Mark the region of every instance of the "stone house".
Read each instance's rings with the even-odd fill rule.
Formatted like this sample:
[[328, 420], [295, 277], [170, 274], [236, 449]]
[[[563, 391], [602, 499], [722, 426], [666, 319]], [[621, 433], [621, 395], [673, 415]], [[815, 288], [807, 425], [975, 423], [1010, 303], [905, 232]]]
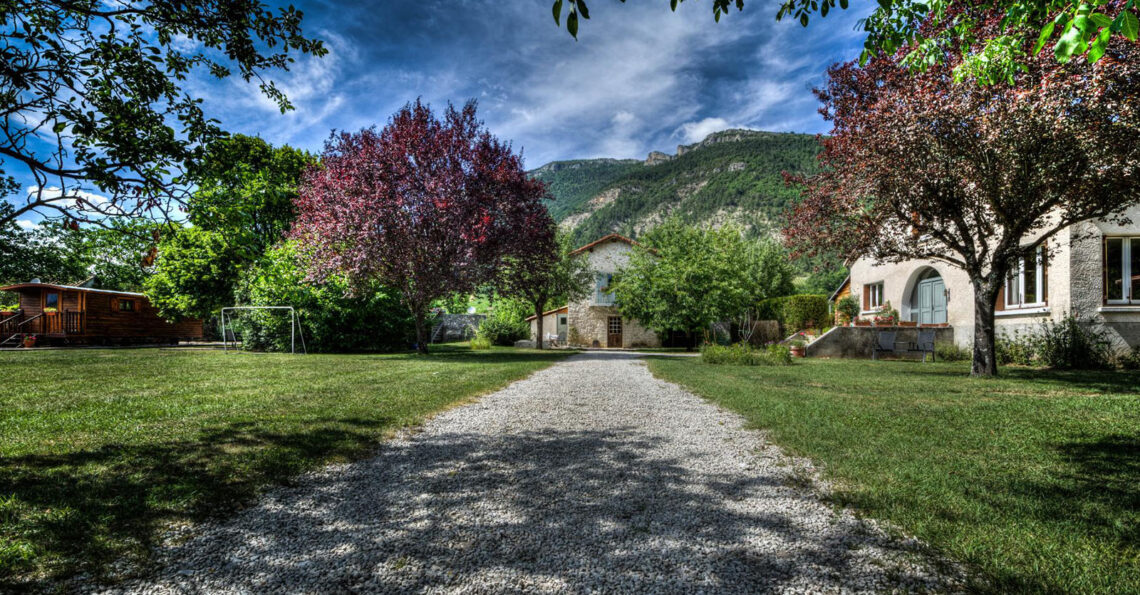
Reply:
[[[615, 273], [628, 262], [630, 251], [637, 242], [617, 234], [612, 234], [574, 250], [571, 254], [576, 257], [588, 259], [590, 269], [593, 273], [593, 287], [586, 298], [543, 313], [543, 331], [545, 335], [557, 335], [559, 344], [587, 347], [631, 348], [660, 346], [660, 341], [656, 333], [644, 327], [635, 320], [622, 316], [618, 310], [614, 296], [608, 289]], [[535, 315], [526, 319], [530, 322], [532, 340], [537, 340], [537, 321]]]
[[[1043, 244], [1030, 239], [1023, 244], [1035, 255], [1025, 258], [1010, 275], [997, 301], [995, 321], [999, 335], [1017, 330], [1029, 333], [1039, 329], [1042, 320], [1059, 320], [1071, 314], [1102, 328], [1119, 347], [1140, 346], [1140, 209], [1139, 205], [1126, 211], [1131, 224], [1121, 225], [1103, 221], [1082, 222], [1063, 230]], [[936, 325], [946, 324], [953, 328], [954, 341], [963, 346], [972, 346], [974, 322], [973, 290], [967, 275], [959, 269], [938, 261], [907, 261], [899, 263], [880, 263], [864, 256], [850, 262], [850, 276], [833, 295], [834, 300], [850, 293], [860, 302], [862, 316], [874, 316], [887, 302], [899, 311], [900, 320]]]

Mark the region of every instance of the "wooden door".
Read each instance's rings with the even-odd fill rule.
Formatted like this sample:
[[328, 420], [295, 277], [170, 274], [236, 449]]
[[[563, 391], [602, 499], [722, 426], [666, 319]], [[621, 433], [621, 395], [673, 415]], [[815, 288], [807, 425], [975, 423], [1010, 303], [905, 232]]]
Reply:
[[947, 306], [944, 281], [940, 278], [934, 278], [921, 281], [917, 287], [919, 320], [920, 324], [939, 324], [947, 322]]
[[622, 338], [622, 318], [617, 316], [608, 318], [607, 347], [613, 348], [618, 347], [622, 347], [623, 343]]

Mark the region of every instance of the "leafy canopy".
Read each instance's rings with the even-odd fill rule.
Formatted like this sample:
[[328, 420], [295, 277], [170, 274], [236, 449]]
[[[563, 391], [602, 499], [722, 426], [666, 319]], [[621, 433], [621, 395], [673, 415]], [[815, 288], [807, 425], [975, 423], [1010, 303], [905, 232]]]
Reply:
[[[201, 108], [202, 99], [184, 82], [199, 71], [223, 79], [235, 73], [247, 82], [255, 79], [261, 90], [284, 111], [291, 108], [287, 98], [266, 77], [269, 71], [286, 70], [297, 54], [325, 55], [322, 42], [304, 37], [301, 30], [302, 13], [292, 7], [273, 9], [257, 0], [154, 0], [134, 3], [122, 0], [2, 0], [0, 6], [3, 72], [0, 76], [0, 188], [15, 208], [0, 213], [0, 226], [30, 211], [46, 217], [104, 224], [109, 218], [169, 215], [190, 189], [185, 175], [203, 157], [203, 147], [226, 134]], [[16, 171], [36, 182], [23, 199], [13, 196], [18, 188]]]

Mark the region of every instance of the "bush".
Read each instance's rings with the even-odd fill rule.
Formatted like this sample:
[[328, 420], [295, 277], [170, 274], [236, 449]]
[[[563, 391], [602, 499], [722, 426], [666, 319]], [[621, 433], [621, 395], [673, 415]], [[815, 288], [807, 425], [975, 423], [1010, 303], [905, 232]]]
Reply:
[[1042, 363], [1050, 368], [1061, 369], [1079, 369], [1086, 370], [1112, 368], [1114, 356], [1111, 342], [1104, 331], [1085, 323], [1072, 316], [1067, 316], [1059, 322], [1044, 321], [1039, 344], [1039, 356]]
[[477, 332], [477, 336], [484, 337], [495, 345], [512, 346], [516, 341], [528, 338], [530, 333], [530, 325], [525, 319], [529, 310], [528, 306], [524, 303], [510, 300], [497, 300], [493, 312], [482, 323]]
[[743, 343], [733, 344], [734, 345], [723, 346], [715, 344], [707, 344], [702, 346], [700, 354], [702, 362], [710, 364], [746, 365], [789, 365], [793, 362], [790, 350], [786, 345], [778, 344], [773, 344], [761, 349], [755, 349]]
[[825, 295], [801, 294], [763, 300], [757, 304], [757, 320], [774, 320], [779, 321], [785, 334], [796, 332], [810, 328], [827, 326], [830, 321], [829, 304]]
[[[413, 341], [413, 320], [394, 292], [378, 286], [366, 291], [358, 291], [356, 297], [347, 296], [347, 285], [342, 279], [332, 278], [320, 286], [306, 283], [293, 246], [287, 245], [268, 251], [257, 264], [244, 271], [239, 281], [235, 297], [239, 305], [293, 306], [296, 310], [308, 352], [387, 351], [407, 348]], [[290, 346], [290, 320], [287, 314], [277, 311], [253, 311], [235, 316], [235, 331], [241, 336], [244, 348], [273, 351], [288, 351]], [[298, 351], [302, 341], [298, 338]]]
[[968, 349], [963, 348], [952, 342], [945, 342], [935, 344], [935, 357], [940, 361], [952, 362], [970, 360], [972, 357], [972, 352]]
[[853, 321], [858, 317], [861, 310], [858, 300], [852, 295], [847, 295], [836, 302], [835, 306], [836, 310], [840, 313], [841, 319], [844, 323], [849, 323]]
[[473, 350], [487, 350], [492, 347], [493, 343], [488, 337], [478, 335], [470, 340], [470, 348]]
[[996, 360], [999, 365], [1017, 365], [1028, 366], [1035, 365], [1039, 360], [1039, 347], [1040, 337], [1031, 333], [1022, 334], [1020, 330], [1015, 330], [1011, 333], [1002, 331], [995, 339]]

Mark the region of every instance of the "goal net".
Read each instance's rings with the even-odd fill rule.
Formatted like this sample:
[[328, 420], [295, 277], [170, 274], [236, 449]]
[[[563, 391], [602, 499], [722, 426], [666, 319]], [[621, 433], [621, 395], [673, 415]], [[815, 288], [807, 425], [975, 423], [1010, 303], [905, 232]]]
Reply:
[[307, 353], [303, 334], [296, 311], [292, 306], [234, 306], [221, 309], [220, 320], [224, 351], [237, 350], [299, 353]]

